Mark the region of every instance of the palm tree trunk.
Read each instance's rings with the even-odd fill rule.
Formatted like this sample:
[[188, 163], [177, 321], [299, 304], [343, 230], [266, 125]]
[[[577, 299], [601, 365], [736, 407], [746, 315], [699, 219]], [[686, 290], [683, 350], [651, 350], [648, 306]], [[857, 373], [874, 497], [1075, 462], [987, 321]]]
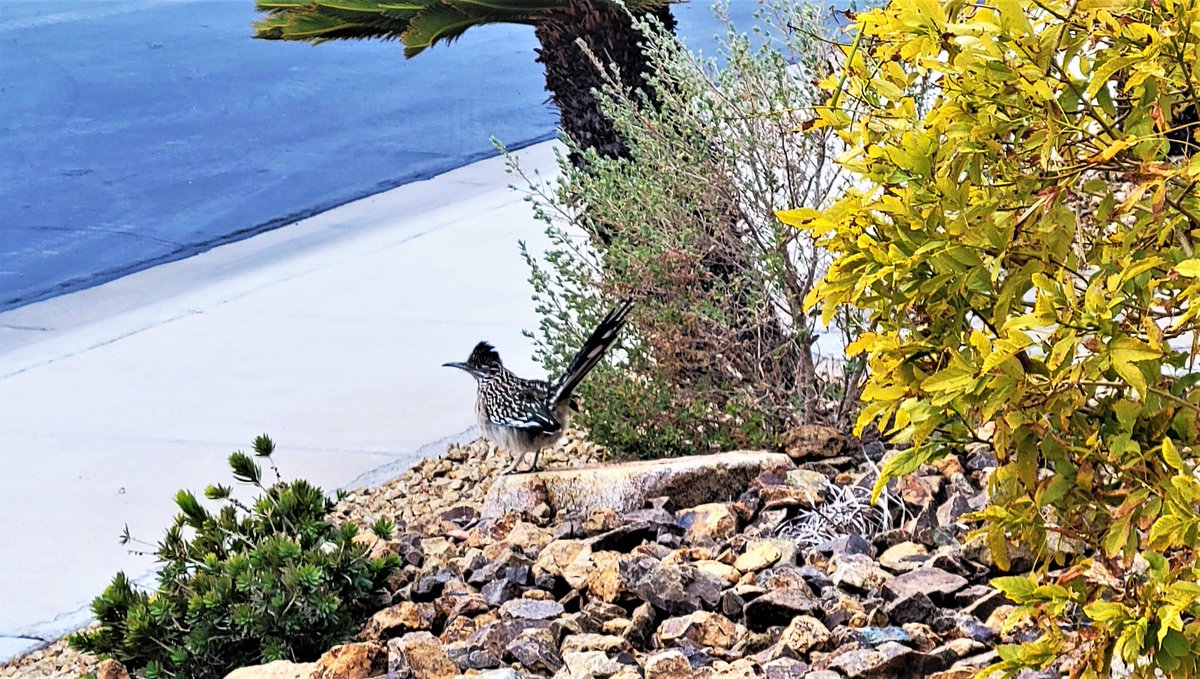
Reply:
[[[584, 149], [593, 149], [606, 157], [620, 157], [628, 155], [625, 143], [601, 111], [593, 92], [603, 85], [603, 76], [579, 46], [581, 40], [602, 63], [616, 65], [623, 85], [633, 90], [641, 90], [652, 96], [652, 88], [647, 86], [644, 75], [650, 65], [639, 45], [644, 36], [633, 27], [630, 13], [604, 0], [572, 0], [550, 18], [539, 22], [534, 31], [539, 42], [537, 61], [544, 65], [547, 89], [560, 112], [560, 126], [567, 135]], [[668, 7], [648, 12], [674, 32], [676, 23]], [[572, 154], [572, 161], [578, 166], [581, 159]]]

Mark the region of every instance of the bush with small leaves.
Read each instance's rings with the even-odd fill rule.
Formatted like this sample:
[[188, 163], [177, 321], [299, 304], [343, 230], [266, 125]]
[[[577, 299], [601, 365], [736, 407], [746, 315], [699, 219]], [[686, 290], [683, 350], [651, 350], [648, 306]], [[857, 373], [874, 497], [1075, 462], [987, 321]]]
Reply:
[[[686, 50], [668, 31], [643, 23], [653, 102], [622, 87], [614, 76], [598, 97], [628, 146], [628, 157], [606, 158], [567, 145], [588, 162], [575, 164], [560, 156], [561, 178], [549, 181], [517, 172], [528, 186], [535, 214], [547, 222], [551, 247], [543, 257], [526, 252], [541, 323], [533, 338], [548, 373], [561, 372], [592, 328], [617, 299], [637, 299], [628, 331], [622, 336], [617, 367], [602, 365], [580, 386], [582, 424], [596, 441], [636, 457], [658, 457], [744, 447], [777, 448], [790, 428], [801, 423], [849, 424], [855, 411], [863, 367], [860, 361], [832, 371], [821, 357], [841, 355], [842, 335], [823, 336], [815, 313], [804, 308], [804, 298], [824, 268], [826, 258], [809, 237], [783, 225], [773, 213], [784, 206], [821, 206], [844, 185], [844, 172], [832, 161], [830, 132], [796, 133], [822, 94], [811, 81], [828, 69], [822, 10], [790, 0], [764, 0], [753, 37], [729, 28], [720, 62]], [[855, 325], [853, 316], [843, 311], [843, 327]]]
[[[206, 678], [220, 676], [237, 667], [284, 659], [308, 661], [353, 636], [378, 602], [386, 579], [401, 565], [396, 557], [370, 558], [367, 543], [354, 539], [359, 529], [353, 524], [334, 525], [330, 517], [335, 502], [305, 480], [282, 482], [271, 458], [275, 445], [266, 435], [255, 438], [252, 456], [240, 451], [229, 455], [234, 479], [258, 488], [261, 494], [248, 506], [234, 496], [230, 486], [208, 486], [205, 497], [222, 504], [213, 512], [190, 491], [180, 490], [175, 499], [180, 511], [155, 552], [161, 565], [156, 592], [140, 592], [122, 572], [91, 605], [99, 626], [70, 636], [72, 648], [117, 660], [153, 679], [160, 677]], [[255, 457], [269, 462], [276, 482], [268, 487]], [[389, 539], [393, 526], [382, 521], [371, 528], [380, 538]], [[131, 540], [127, 528], [122, 541]]]

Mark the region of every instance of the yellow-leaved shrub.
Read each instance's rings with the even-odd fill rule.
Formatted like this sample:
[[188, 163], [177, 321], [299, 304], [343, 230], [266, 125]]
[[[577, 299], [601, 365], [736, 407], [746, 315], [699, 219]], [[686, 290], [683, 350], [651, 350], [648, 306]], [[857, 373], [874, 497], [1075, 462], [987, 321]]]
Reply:
[[887, 7], [859, 14], [840, 72], [825, 82], [831, 97], [814, 125], [833, 128], [847, 147], [841, 161], [857, 177], [852, 188], [828, 209], [783, 212], [780, 219], [813, 232], [836, 259], [811, 299], [829, 313], [845, 304], [867, 311], [877, 328], [851, 347], [868, 357], [870, 373], [860, 427], [875, 421], [895, 439], [912, 444], [888, 462], [881, 484], [939, 455], [986, 443], [1000, 461], [988, 484], [990, 505], [973, 517], [999, 568], [1008, 569], [1017, 548], [1034, 556], [1033, 570], [993, 581], [1020, 605], [1008, 625], [1036, 624], [1037, 641], [1001, 647], [993, 674], [1013, 677], [1021, 668], [1055, 666], [1071, 676], [1109, 676], [1114, 666], [1141, 676], [1195, 677], [1200, 673], [1200, 576], [1196, 561], [1200, 508], [1197, 374], [1192, 372], [1200, 301], [1200, 154], [1192, 156], [1192, 126], [1200, 113], [1200, 10], [1196, 2], [1099, 0], [894, 0]]

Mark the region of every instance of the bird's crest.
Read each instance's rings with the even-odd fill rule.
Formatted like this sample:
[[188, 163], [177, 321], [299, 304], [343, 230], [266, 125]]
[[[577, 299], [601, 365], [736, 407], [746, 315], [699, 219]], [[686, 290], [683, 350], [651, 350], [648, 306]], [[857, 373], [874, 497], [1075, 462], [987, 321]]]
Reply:
[[499, 354], [492, 345], [486, 342], [479, 342], [475, 347], [469, 357], [467, 363], [469, 367], [482, 370], [502, 368], [502, 363]]

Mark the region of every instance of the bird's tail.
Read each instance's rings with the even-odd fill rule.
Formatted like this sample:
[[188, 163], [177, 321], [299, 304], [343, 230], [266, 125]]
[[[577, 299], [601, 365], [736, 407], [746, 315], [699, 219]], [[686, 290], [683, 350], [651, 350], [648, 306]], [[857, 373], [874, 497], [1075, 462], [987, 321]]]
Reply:
[[557, 382], [552, 403], [556, 406], [570, 400], [573, 391], [590, 371], [595, 368], [611, 345], [614, 343], [626, 321], [633, 304], [632, 300], [626, 300], [604, 318], [588, 338], [571, 362], [562, 378]]

